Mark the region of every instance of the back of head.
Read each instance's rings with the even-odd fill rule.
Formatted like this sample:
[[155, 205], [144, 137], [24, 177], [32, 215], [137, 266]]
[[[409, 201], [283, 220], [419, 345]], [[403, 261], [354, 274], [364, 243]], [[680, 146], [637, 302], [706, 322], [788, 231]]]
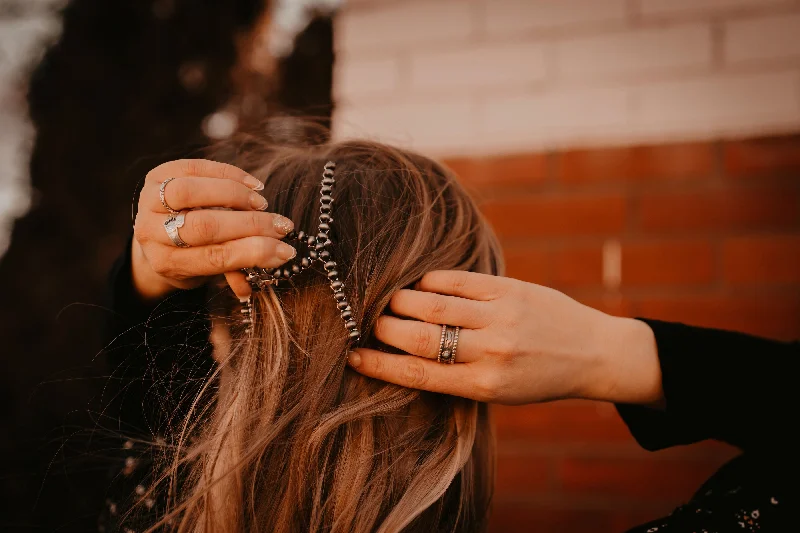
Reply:
[[[280, 285], [253, 294], [253, 331], [234, 323], [229, 326], [229, 343], [216, 354], [220, 369], [208, 388], [215, 401], [207, 417], [193, 412], [186, 433], [195, 435], [174, 464], [174, 473], [182, 462], [191, 472], [172, 485], [171, 512], [166, 518], [181, 531], [359, 532], [434, 531], [482, 531], [491, 495], [493, 456], [487, 406], [472, 401], [402, 388], [360, 376], [345, 365], [349, 339], [324, 272], [312, 268]], [[388, 312], [389, 299], [397, 290], [410, 287], [430, 270], [455, 269], [496, 274], [502, 269], [499, 248], [492, 233], [473, 202], [448, 170], [423, 156], [375, 143], [358, 141], [310, 146], [262, 147], [251, 142], [231, 161], [265, 181], [270, 210], [289, 217], [298, 229], [315, 230], [319, 213], [320, 182], [326, 161], [336, 162], [335, 206], [330, 248], [362, 335], [360, 345], [378, 347], [370, 337], [379, 315]]]

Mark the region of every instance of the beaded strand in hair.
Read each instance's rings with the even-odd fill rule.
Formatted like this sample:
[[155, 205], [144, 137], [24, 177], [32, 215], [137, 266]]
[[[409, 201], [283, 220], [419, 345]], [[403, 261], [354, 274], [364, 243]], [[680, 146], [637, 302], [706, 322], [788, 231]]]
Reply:
[[[335, 162], [329, 161], [324, 165], [320, 193], [319, 222], [316, 235], [308, 235], [303, 231], [289, 233], [284, 239], [294, 241], [298, 246], [307, 248], [307, 253], [300, 259], [296, 258], [282, 267], [271, 269], [264, 269], [259, 267], [247, 268], [243, 270], [254, 291], [260, 290], [301, 273], [312, 265], [314, 261], [320, 261], [328, 279], [339, 311], [348, 332], [349, 339], [354, 342], [359, 340], [360, 332], [354, 319], [353, 310], [346, 297], [344, 283], [340, 278], [336, 263], [333, 259], [329, 248], [332, 243], [330, 236], [333, 220], [333, 189], [335, 182]], [[253, 324], [252, 302], [249, 297], [241, 310], [243, 316], [242, 321], [252, 332]]]

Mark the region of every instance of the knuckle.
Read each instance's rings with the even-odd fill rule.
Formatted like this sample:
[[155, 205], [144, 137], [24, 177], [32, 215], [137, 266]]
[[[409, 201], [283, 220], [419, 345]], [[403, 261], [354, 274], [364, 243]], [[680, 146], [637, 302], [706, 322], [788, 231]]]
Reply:
[[425, 316], [428, 321], [435, 322], [443, 322], [443, 318], [448, 308], [447, 301], [440, 297], [434, 297], [428, 306], [428, 308]]
[[433, 346], [432, 339], [424, 325], [425, 324], [419, 324], [415, 326], [412, 336], [414, 345], [416, 350], [415, 353], [420, 354], [428, 354], [432, 352]]
[[165, 196], [168, 201], [177, 206], [192, 206], [193, 197], [191, 188], [185, 179], [179, 178], [175, 178], [165, 189]]
[[219, 221], [213, 216], [194, 212], [190, 218], [192, 229], [203, 242], [213, 242], [219, 234]]
[[490, 403], [499, 399], [502, 390], [504, 386], [502, 378], [495, 372], [483, 372], [476, 380], [474, 384], [476, 395], [484, 401]]
[[256, 211], [246, 212], [245, 224], [250, 234], [255, 235], [260, 235], [264, 234], [264, 226], [262, 223], [262, 215], [264, 214]]
[[456, 293], [460, 292], [467, 285], [468, 279], [467, 274], [463, 272], [457, 272], [459, 273], [454, 273], [451, 282], [451, 287], [453, 292]]
[[225, 271], [231, 261], [231, 257], [232, 253], [229, 246], [222, 244], [217, 244], [206, 247], [206, 258], [209, 264], [214, 268], [220, 271]]
[[259, 238], [254, 246], [259, 266], [269, 264], [275, 259], [275, 240], [267, 238]]
[[379, 339], [384, 339], [386, 338], [388, 322], [387, 324], [387, 318], [381, 315], [376, 321], [374, 328], [374, 335]]
[[403, 374], [404, 380], [408, 387], [415, 388], [424, 388], [428, 385], [429, 377], [427, 370], [420, 360], [416, 360], [411, 356], [408, 361], [403, 370]]

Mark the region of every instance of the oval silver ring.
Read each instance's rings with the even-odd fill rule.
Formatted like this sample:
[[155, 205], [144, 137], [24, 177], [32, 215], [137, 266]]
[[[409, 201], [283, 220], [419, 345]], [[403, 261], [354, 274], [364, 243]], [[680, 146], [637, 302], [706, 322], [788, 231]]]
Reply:
[[165, 231], [172, 242], [176, 247], [187, 248], [191, 246], [182, 240], [179, 234], [179, 229], [183, 227], [185, 223], [185, 215], [188, 211], [181, 211], [169, 216], [164, 223]]

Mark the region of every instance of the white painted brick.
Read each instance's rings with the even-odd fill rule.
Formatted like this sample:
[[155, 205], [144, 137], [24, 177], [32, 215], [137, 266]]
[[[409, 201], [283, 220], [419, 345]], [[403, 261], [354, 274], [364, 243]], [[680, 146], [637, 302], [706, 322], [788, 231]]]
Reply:
[[642, 15], [679, 15], [701, 13], [715, 13], [740, 10], [744, 8], [762, 8], [780, 4], [786, 4], [787, 0], [640, 0], [639, 8]]
[[335, 36], [337, 49], [348, 51], [354, 50], [413, 47], [433, 43], [451, 43], [465, 40], [473, 31], [472, 3], [460, 0], [412, 0], [379, 5], [357, 10], [343, 10], [336, 18]]
[[335, 112], [333, 135], [336, 139], [353, 138], [366, 138], [433, 152], [451, 153], [463, 146], [471, 143], [477, 134], [473, 102], [467, 98], [455, 97], [446, 100], [417, 102], [399, 102], [368, 105], [362, 104], [340, 106]]
[[800, 126], [800, 80], [795, 72], [729, 75], [710, 78], [662, 83], [634, 88], [635, 110], [633, 114], [631, 134], [659, 131], [666, 135], [682, 134], [685, 138], [714, 136], [739, 132], [746, 133], [767, 133], [772, 128], [784, 129], [788, 125]]
[[334, 89], [337, 100], [347, 100], [384, 94], [391, 94], [398, 86], [400, 79], [398, 60], [394, 57], [374, 59], [370, 58], [342, 57], [335, 62], [334, 79]]
[[554, 89], [543, 93], [491, 99], [485, 103], [483, 120], [485, 125], [484, 145], [488, 148], [503, 149], [522, 149], [533, 144], [538, 147], [556, 146], [572, 140], [578, 143], [603, 137], [611, 132], [624, 129], [627, 123], [627, 90], [623, 88], [599, 88], [601, 89], [571, 90]]
[[694, 24], [681, 26], [624, 32], [590, 37], [579, 38], [556, 43], [556, 62], [559, 74], [568, 77], [608, 76], [658, 72], [671, 69], [698, 67], [712, 64], [712, 37], [710, 27], [703, 24]]
[[725, 60], [729, 63], [787, 58], [800, 57], [800, 14], [787, 15], [732, 21], [727, 24], [725, 34], [724, 48]]
[[572, 27], [597, 23], [603, 23], [626, 20], [626, 0], [485, 0], [487, 32], [491, 35], [503, 35], [512, 32]]
[[510, 44], [478, 46], [451, 52], [440, 53], [423, 51], [411, 57], [411, 88], [415, 90], [448, 89], [460, 91], [476, 87], [498, 87], [503, 88], [544, 79], [547, 74], [544, 46], [539, 43], [515, 43]]

